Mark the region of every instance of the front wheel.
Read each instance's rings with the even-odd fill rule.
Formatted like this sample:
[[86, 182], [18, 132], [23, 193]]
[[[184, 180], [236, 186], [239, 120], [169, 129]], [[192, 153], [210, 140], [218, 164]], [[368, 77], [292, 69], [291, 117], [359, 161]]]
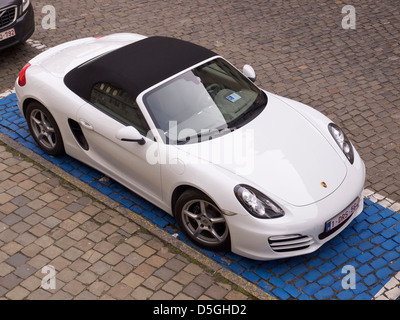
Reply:
[[64, 154], [64, 147], [60, 131], [55, 120], [48, 110], [41, 104], [37, 102], [31, 102], [28, 106], [26, 112], [26, 117], [28, 124], [29, 129], [31, 134], [36, 142], [43, 151], [50, 155], [56, 156]]
[[178, 199], [175, 206], [175, 216], [179, 225], [186, 235], [194, 242], [203, 248], [211, 250], [221, 250], [230, 248], [230, 237], [228, 227], [224, 217], [221, 211], [209, 197], [198, 191], [190, 189], [183, 193]]

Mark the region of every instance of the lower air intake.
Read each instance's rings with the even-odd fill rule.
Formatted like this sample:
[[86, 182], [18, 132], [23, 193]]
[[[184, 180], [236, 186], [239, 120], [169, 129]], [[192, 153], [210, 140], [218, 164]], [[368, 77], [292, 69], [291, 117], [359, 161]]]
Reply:
[[285, 252], [302, 250], [307, 248], [314, 243], [313, 237], [296, 234], [292, 234], [294, 235], [273, 236], [268, 239], [269, 244], [273, 251], [278, 252]]

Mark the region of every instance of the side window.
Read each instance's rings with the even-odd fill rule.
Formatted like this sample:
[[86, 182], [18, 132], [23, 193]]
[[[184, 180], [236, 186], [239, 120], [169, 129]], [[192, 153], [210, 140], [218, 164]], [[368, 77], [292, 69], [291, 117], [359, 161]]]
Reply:
[[94, 85], [91, 94], [91, 103], [104, 112], [121, 123], [135, 127], [142, 135], [146, 135], [149, 130], [147, 123], [138, 105], [127, 92], [110, 84], [101, 82]]

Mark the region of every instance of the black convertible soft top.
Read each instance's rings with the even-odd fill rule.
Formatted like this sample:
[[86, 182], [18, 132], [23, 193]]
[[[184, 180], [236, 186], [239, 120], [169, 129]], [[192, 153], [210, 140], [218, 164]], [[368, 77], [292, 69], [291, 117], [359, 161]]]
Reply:
[[130, 94], [133, 99], [136, 99], [139, 94], [148, 88], [170, 77], [179, 72], [189, 68], [194, 65], [217, 55], [214, 52], [198, 45], [185, 41], [173, 38], [156, 36], [147, 38], [125, 46], [83, 64], [75, 68], [65, 75], [64, 81], [67, 87], [84, 99], [89, 102], [92, 88], [95, 84], [101, 82], [106, 82], [123, 89]]

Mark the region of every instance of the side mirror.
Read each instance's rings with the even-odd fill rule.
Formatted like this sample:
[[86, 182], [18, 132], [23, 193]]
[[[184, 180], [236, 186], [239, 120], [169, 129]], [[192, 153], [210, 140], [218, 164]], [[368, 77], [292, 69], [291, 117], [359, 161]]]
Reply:
[[131, 142], [136, 142], [141, 145], [145, 145], [145, 141], [143, 137], [136, 128], [135, 128], [131, 126], [127, 126], [119, 130], [116, 135], [116, 138], [122, 141]]
[[243, 70], [243, 74], [252, 81], [254, 82], [256, 79], [256, 74], [254, 70], [250, 65], [246, 64], [245, 66], [244, 64]]

